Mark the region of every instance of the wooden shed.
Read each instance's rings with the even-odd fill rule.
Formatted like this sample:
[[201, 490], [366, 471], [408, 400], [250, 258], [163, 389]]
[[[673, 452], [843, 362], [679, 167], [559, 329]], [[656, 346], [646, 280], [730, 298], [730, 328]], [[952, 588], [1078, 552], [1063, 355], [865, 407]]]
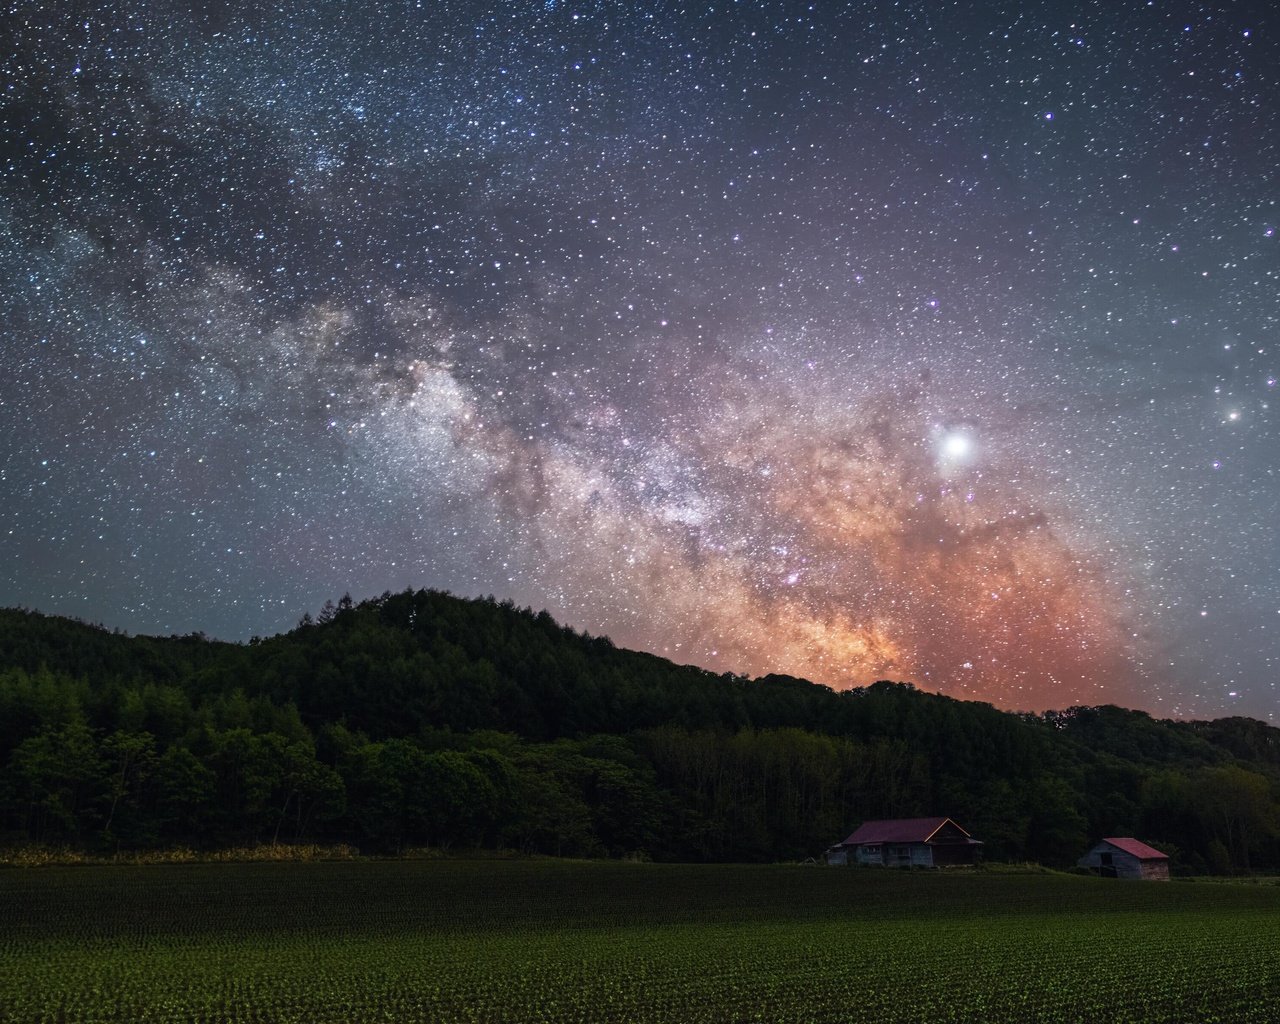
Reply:
[[826, 851], [827, 863], [833, 865], [849, 864], [894, 867], [939, 867], [975, 864], [981, 844], [949, 817], [880, 820], [864, 822], [848, 838]]
[[1078, 866], [1094, 870], [1103, 877], [1155, 880], [1169, 880], [1169, 859], [1167, 855], [1131, 837], [1113, 837], [1103, 839], [1078, 861]]

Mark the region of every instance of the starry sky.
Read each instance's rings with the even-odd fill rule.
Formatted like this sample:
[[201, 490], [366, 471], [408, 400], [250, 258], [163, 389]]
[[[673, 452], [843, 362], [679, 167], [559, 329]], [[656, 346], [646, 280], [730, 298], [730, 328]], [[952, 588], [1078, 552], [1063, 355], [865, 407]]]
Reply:
[[139, 632], [245, 638], [284, 630], [328, 599], [427, 586], [514, 599], [616, 642], [721, 671], [791, 673], [843, 688], [887, 678], [1020, 710], [1115, 702], [1169, 716], [1276, 715], [1280, 664], [1280, 127], [1280, 18], [1264, 3], [1091, 2], [422, 2], [294, 5], [38, 4], [9, 1], [0, 25], [0, 600]]

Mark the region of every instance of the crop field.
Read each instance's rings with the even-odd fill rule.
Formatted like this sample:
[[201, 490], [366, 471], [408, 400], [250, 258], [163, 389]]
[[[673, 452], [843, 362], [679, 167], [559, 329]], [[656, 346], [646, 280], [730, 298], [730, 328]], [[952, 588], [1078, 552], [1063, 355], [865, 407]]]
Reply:
[[673, 866], [537, 861], [424, 861], [48, 868], [0, 871], [0, 1022], [299, 1022], [707, 1022], [1066, 1021], [1148, 1022], [1277, 1021], [1280, 1013], [1280, 886], [1127, 883], [1048, 874], [937, 874], [794, 867]]

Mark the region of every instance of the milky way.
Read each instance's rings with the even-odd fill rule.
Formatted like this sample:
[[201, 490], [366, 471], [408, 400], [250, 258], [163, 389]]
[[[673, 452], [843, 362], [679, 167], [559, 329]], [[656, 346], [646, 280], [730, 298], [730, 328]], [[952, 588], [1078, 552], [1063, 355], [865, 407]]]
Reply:
[[0, 288], [5, 366], [0, 393], [0, 599], [134, 631], [243, 637], [283, 630], [328, 598], [428, 586], [513, 599], [625, 644], [722, 671], [796, 674], [844, 688], [886, 677], [1019, 709], [1117, 702], [1166, 714], [1275, 716], [1280, 649], [1280, 432], [1273, 404], [1280, 364], [1279, 26], [1266, 5], [893, 3], [545, 3], [432, 3], [218, 8], [10, 4], [3, 20], [0, 175]]

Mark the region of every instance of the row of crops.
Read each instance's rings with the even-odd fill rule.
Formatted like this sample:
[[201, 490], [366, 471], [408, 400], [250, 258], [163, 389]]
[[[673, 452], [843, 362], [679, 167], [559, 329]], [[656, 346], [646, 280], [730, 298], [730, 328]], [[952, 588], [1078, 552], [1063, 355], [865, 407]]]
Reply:
[[708, 1021], [1274, 1021], [1280, 1000], [1280, 890], [1265, 887], [1128, 884], [1051, 875], [911, 875], [822, 869], [546, 864], [425, 863], [93, 869], [0, 873], [0, 1022], [463, 1021], [483, 1022]]

